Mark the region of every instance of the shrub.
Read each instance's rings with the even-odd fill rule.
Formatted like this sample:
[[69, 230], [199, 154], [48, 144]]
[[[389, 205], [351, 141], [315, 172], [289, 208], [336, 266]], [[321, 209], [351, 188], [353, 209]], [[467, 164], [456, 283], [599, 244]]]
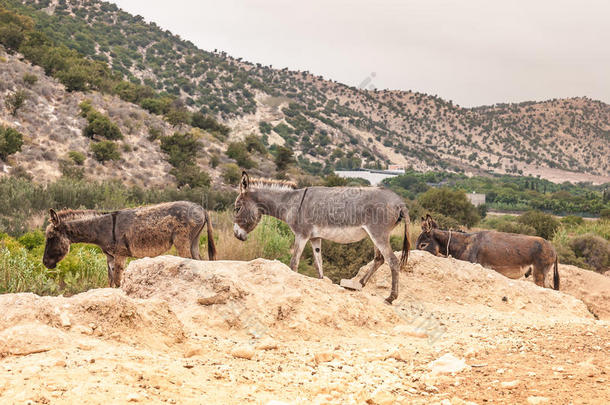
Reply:
[[293, 150], [284, 146], [278, 146], [275, 152], [275, 157], [274, 161], [276, 165], [278, 171], [282, 172], [286, 170], [290, 164], [294, 163], [294, 155]]
[[245, 143], [243, 142], [230, 142], [227, 148], [226, 155], [232, 159], [236, 160], [237, 164], [243, 168], [248, 169], [256, 166], [255, 162], [251, 158]]
[[23, 138], [22, 134], [17, 131], [13, 128], [0, 126], [0, 159], [5, 160], [10, 155], [20, 151], [23, 144]]
[[245, 137], [244, 142], [248, 151], [251, 152], [257, 152], [264, 155], [267, 153], [267, 150], [260, 138], [255, 135], [252, 134]]
[[548, 240], [550, 240], [558, 229], [560, 225], [559, 221], [549, 214], [533, 210], [523, 214], [517, 218], [517, 222], [533, 227], [536, 231], [536, 235]]
[[27, 99], [28, 96], [25, 90], [21, 89], [16, 91], [13, 93], [8, 95], [5, 100], [5, 104], [7, 108], [13, 116], [16, 116], [18, 111], [23, 105]]
[[193, 164], [185, 165], [179, 167], [175, 167], [170, 170], [170, 174], [172, 174], [176, 179], [179, 187], [188, 186], [192, 188], [203, 187], [209, 186], [211, 181], [210, 177], [207, 173], [203, 171], [197, 166]]
[[519, 222], [501, 222], [496, 228], [497, 231], [511, 233], [529, 235], [536, 235], [536, 229], [529, 225], [524, 224]]
[[18, 242], [30, 251], [37, 247], [44, 246], [45, 242], [45, 234], [40, 230], [35, 230], [25, 234], [19, 238], [18, 237]]
[[605, 208], [600, 211], [600, 219], [605, 220], [610, 220], [610, 208]]
[[60, 170], [63, 176], [67, 178], [79, 180], [83, 179], [85, 174], [84, 168], [74, 164], [72, 161], [64, 160], [59, 161]]
[[228, 184], [235, 186], [238, 185], [241, 178], [241, 172], [239, 168], [236, 164], [230, 163], [223, 166], [222, 176], [223, 180]]
[[23, 75], [22, 79], [26, 85], [31, 87], [32, 86], [37, 83], [38, 79], [38, 78], [36, 75], [27, 73]]
[[569, 215], [565, 217], [564, 217], [560, 220], [561, 224], [568, 226], [576, 226], [581, 225], [584, 223], [584, 219], [582, 217], [574, 215]]
[[201, 143], [190, 133], [181, 133], [177, 132], [172, 135], [161, 138], [161, 150], [168, 155], [168, 162], [173, 166], [177, 168], [187, 165], [194, 165], [196, 160], [197, 152], [201, 147]]
[[574, 237], [570, 242], [570, 246], [574, 252], [577, 258], [581, 258], [592, 268], [600, 272], [610, 268], [610, 242], [596, 235], [590, 234], [585, 234]]
[[108, 161], [115, 161], [120, 159], [120, 153], [117, 144], [113, 142], [108, 140], [97, 142], [91, 144], [91, 149], [93, 153], [96, 160], [102, 163]]
[[86, 100], [79, 105], [81, 109], [81, 115], [87, 119], [88, 125], [83, 130], [83, 135], [89, 138], [93, 138], [95, 136], [103, 137], [109, 140], [114, 140], [123, 139], [123, 136], [118, 126], [110, 120], [110, 118], [100, 113], [93, 108], [90, 101]]
[[83, 165], [86, 159], [86, 156], [82, 153], [78, 151], [71, 151], [69, 152], [68, 153], [68, 157], [71, 159], [74, 164], [79, 165]]
[[431, 188], [418, 197], [418, 201], [423, 207], [433, 212], [439, 213], [453, 218], [461, 224], [471, 227], [480, 221], [480, 217], [476, 208], [468, 199], [465, 192], [461, 190], [452, 190], [448, 188]]
[[191, 120], [191, 126], [196, 127], [209, 132], [217, 138], [221, 140], [225, 140], [230, 132], [230, 128], [216, 121], [213, 117], [207, 116], [200, 112], [192, 113]]

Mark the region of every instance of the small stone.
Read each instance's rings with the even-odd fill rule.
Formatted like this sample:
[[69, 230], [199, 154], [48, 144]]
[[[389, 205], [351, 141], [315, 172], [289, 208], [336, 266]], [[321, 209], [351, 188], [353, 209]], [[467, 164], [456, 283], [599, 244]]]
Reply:
[[359, 281], [350, 279], [341, 279], [340, 284], [340, 286], [345, 288], [347, 289], [359, 291], [362, 290], [362, 286]]
[[459, 372], [465, 369], [467, 366], [464, 359], [460, 359], [449, 353], [448, 353], [433, 361], [428, 364], [428, 367], [431, 371], [433, 375], [438, 374], [446, 374]]
[[535, 405], [547, 403], [551, 400], [547, 397], [535, 396], [529, 396], [527, 399], [527, 403], [533, 405]]
[[73, 329], [75, 332], [87, 335], [89, 335], [93, 334], [93, 329], [87, 326], [83, 325], [76, 325]]
[[428, 334], [424, 331], [419, 329], [414, 329], [413, 327], [406, 325], [398, 325], [393, 328], [393, 333], [398, 334], [405, 335], [420, 338], [427, 338]]
[[500, 387], [510, 389], [517, 387], [520, 384], [520, 380], [515, 380], [511, 381], [502, 382]]
[[140, 396], [136, 393], [131, 393], [126, 396], [127, 402], [139, 402], [140, 400]]
[[65, 312], [61, 312], [59, 316], [61, 325], [63, 327], [69, 328], [71, 326], [71, 322], [68, 313], [64, 311]]
[[200, 347], [192, 346], [186, 349], [184, 353], [184, 358], [190, 358], [197, 355], [201, 355], [202, 354], [202, 350]]
[[404, 348], [402, 348], [397, 350], [390, 354], [387, 358], [392, 358], [398, 361], [407, 362], [412, 360], [413, 356], [411, 352]]
[[247, 359], [249, 360], [253, 358], [255, 353], [254, 349], [251, 346], [247, 345], [243, 345], [235, 348], [231, 351], [231, 355], [234, 357], [238, 358]]
[[394, 395], [386, 391], [378, 391], [365, 402], [370, 405], [391, 405], [397, 403]]
[[274, 350], [278, 348], [278, 345], [276, 341], [271, 338], [268, 337], [263, 339], [256, 345], [256, 349], [259, 350]]
[[314, 355], [314, 360], [316, 364], [318, 364], [331, 361], [336, 357], [334, 353], [328, 352], [319, 352]]
[[215, 294], [211, 296], [205, 297], [200, 297], [196, 300], [198, 304], [206, 306], [216, 304], [222, 304], [226, 303], [229, 297], [229, 293], [227, 292], [220, 292], [222, 293]]
[[59, 367], [66, 367], [67, 364], [66, 363], [64, 360], [59, 360], [55, 362], [54, 366]]

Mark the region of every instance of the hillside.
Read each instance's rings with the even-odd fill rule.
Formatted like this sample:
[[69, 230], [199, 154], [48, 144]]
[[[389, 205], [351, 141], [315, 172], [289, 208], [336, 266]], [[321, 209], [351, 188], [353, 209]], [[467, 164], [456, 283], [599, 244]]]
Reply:
[[123, 289], [95, 289], [70, 297], [41, 297], [28, 293], [0, 295], [0, 360], [0, 400], [6, 403], [75, 403], [87, 398], [90, 403], [178, 403], [337, 404], [439, 404], [608, 402], [610, 395], [607, 379], [610, 328], [607, 320], [595, 320], [587, 308], [607, 307], [607, 294], [586, 294], [587, 305], [580, 300], [580, 289], [610, 283], [607, 277], [571, 267], [568, 274], [579, 277], [565, 292], [539, 288], [528, 280], [510, 280], [481, 266], [413, 251], [407, 270], [401, 274], [400, 296], [393, 306], [382, 303], [389, 287], [389, 268], [384, 264], [362, 292], [347, 291], [331, 283], [297, 274], [281, 263], [260, 259], [249, 262], [223, 261], [195, 261], [169, 256], [132, 261], [127, 269]]
[[[410, 91], [382, 91], [356, 89], [309, 73], [252, 64], [221, 52], [204, 51], [138, 16], [129, 15], [112, 4], [96, 1], [29, 0], [24, 2], [4, 1], [35, 17], [37, 26], [55, 40], [95, 59], [107, 61], [115, 71], [132, 81], [142, 83], [181, 99], [192, 109], [214, 114], [233, 128], [232, 137], [241, 138], [251, 133], [266, 135], [271, 143], [289, 144], [304, 160], [301, 165], [317, 173], [325, 166], [348, 168], [364, 165], [381, 166], [391, 162], [411, 166], [419, 170], [448, 169], [477, 173], [485, 171], [539, 175], [556, 181], [579, 180], [608, 181], [610, 170], [610, 106], [602, 102], [580, 98], [496, 105], [469, 109], [460, 107], [438, 97]], [[602, 177], [571, 175], [565, 170]]]

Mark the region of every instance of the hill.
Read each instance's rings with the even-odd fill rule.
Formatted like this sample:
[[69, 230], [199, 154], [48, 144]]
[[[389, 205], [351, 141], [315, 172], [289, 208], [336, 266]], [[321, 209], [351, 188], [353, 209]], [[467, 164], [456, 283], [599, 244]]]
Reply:
[[[167, 256], [130, 262], [123, 289], [96, 289], [70, 297], [41, 297], [28, 293], [0, 295], [0, 348], [0, 399], [5, 402], [73, 403], [85, 398], [92, 403], [162, 402], [199, 403], [351, 404], [379, 404], [566, 403], [573, 399], [607, 402], [610, 396], [605, 374], [608, 367], [608, 321], [595, 321], [582, 300], [561, 292], [536, 287], [531, 281], [511, 280], [481, 266], [413, 251], [407, 271], [402, 273], [400, 298], [391, 306], [384, 304], [390, 271], [384, 264], [362, 292], [347, 291], [331, 283], [297, 274], [281, 263], [259, 259], [249, 262], [204, 262]], [[608, 283], [609, 278], [572, 267], [567, 274], [580, 276], [571, 287], [575, 293], [587, 285]], [[607, 308], [607, 296], [598, 295], [596, 305]]]
[[107, 62], [115, 73], [132, 82], [142, 84], [181, 100], [191, 110], [214, 115], [232, 128], [231, 139], [241, 139], [252, 133], [262, 136], [265, 143], [286, 145], [295, 150], [302, 168], [316, 175], [334, 168], [382, 167], [389, 163], [403, 164], [419, 170], [444, 169], [472, 173], [492, 172], [536, 175], [556, 181], [583, 180], [602, 182], [610, 180], [610, 106], [600, 101], [579, 98], [464, 108], [438, 97], [416, 92], [361, 89], [344, 85], [309, 73], [253, 64], [217, 51], [205, 51], [143, 19], [124, 12], [112, 4], [94, 0], [29, 0], [25, 1], [3, 0], [1, 4], [31, 16], [39, 29], [55, 41], [96, 60]]

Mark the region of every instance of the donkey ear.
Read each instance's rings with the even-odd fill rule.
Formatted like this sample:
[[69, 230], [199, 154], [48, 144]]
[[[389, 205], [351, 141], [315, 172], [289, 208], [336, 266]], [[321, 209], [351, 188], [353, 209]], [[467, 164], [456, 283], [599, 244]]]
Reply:
[[49, 211], [51, 224], [52, 223], [57, 226], [58, 225], [62, 222], [61, 221], [55, 210], [51, 208]]
[[248, 174], [244, 171], [242, 173], [242, 177], [240, 183], [240, 191], [242, 194], [246, 191], [248, 190], [250, 181], [249, 178]]
[[432, 229], [436, 229], [438, 228], [438, 224], [431, 218], [430, 217], [429, 224]]

